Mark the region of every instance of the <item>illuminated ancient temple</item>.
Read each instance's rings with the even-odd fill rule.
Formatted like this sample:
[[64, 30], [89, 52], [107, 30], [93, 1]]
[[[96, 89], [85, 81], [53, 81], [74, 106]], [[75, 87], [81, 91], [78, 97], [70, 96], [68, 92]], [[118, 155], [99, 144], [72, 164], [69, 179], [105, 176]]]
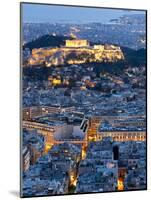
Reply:
[[89, 42], [86, 40], [75, 39], [73, 40], [66, 40], [65, 42], [65, 46], [68, 47], [89, 47]]

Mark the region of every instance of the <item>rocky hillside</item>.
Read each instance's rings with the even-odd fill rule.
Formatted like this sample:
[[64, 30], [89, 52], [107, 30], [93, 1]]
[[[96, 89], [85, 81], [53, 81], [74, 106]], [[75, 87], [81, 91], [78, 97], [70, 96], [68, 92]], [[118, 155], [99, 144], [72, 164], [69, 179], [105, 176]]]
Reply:
[[108, 45], [104, 46], [102, 45], [98, 45], [98, 48], [89, 47], [75, 48], [74, 47], [70, 48], [63, 47], [59, 48], [47, 48], [33, 49], [32, 52], [32, 56], [29, 58], [28, 63], [30, 65], [36, 65], [45, 64], [47, 67], [68, 64], [78, 64], [94, 62], [114, 62], [125, 59], [124, 58], [124, 56], [120, 48], [112, 45]]

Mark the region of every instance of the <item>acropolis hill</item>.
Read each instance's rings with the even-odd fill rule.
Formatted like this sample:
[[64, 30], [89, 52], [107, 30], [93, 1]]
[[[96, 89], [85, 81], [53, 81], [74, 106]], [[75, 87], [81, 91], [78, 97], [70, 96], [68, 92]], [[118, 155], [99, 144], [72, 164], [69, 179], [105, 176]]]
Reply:
[[68, 64], [77, 64], [93, 62], [115, 62], [119, 60], [123, 60], [124, 56], [122, 51], [119, 46], [111, 45], [96, 45], [90, 46], [89, 42], [86, 40], [73, 39], [75, 40], [66, 40], [65, 42], [65, 46], [49, 48], [45, 48], [33, 49], [32, 52], [31, 56], [28, 60], [28, 64], [31, 65], [39, 65], [45, 63], [47, 67]]

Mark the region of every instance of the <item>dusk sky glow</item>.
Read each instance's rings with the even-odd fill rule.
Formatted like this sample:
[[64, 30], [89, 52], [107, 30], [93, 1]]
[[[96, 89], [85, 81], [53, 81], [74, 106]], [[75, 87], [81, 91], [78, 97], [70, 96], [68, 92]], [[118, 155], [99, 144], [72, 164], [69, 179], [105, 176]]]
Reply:
[[119, 18], [120, 16], [134, 14], [144, 14], [145, 16], [145, 11], [123, 10], [115, 9], [93, 8], [81, 7], [61, 6], [50, 5], [40, 4], [32, 4], [24, 3], [22, 4], [23, 16], [23, 22], [37, 22], [64, 23], [75, 23], [73, 22], [80, 23], [94, 22], [107, 23], [111, 19]]

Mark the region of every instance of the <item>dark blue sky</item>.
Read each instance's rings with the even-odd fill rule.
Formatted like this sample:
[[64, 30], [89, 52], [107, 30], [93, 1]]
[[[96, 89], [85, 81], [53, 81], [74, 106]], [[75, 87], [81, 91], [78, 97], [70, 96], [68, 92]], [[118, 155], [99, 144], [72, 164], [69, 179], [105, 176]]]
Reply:
[[51, 22], [49, 23], [56, 22], [69, 22], [67, 23], [73, 22], [77, 23], [94, 22], [100, 22], [104, 23], [109, 21], [110, 19], [117, 18], [125, 14], [127, 15], [132, 14], [138, 14], [140, 13], [145, 14], [145, 12], [143, 11], [134, 11], [122, 10], [108, 9], [88, 8], [78, 7], [60, 6], [36, 4], [24, 4], [26, 3], [22, 4], [23, 8], [23, 22]]

